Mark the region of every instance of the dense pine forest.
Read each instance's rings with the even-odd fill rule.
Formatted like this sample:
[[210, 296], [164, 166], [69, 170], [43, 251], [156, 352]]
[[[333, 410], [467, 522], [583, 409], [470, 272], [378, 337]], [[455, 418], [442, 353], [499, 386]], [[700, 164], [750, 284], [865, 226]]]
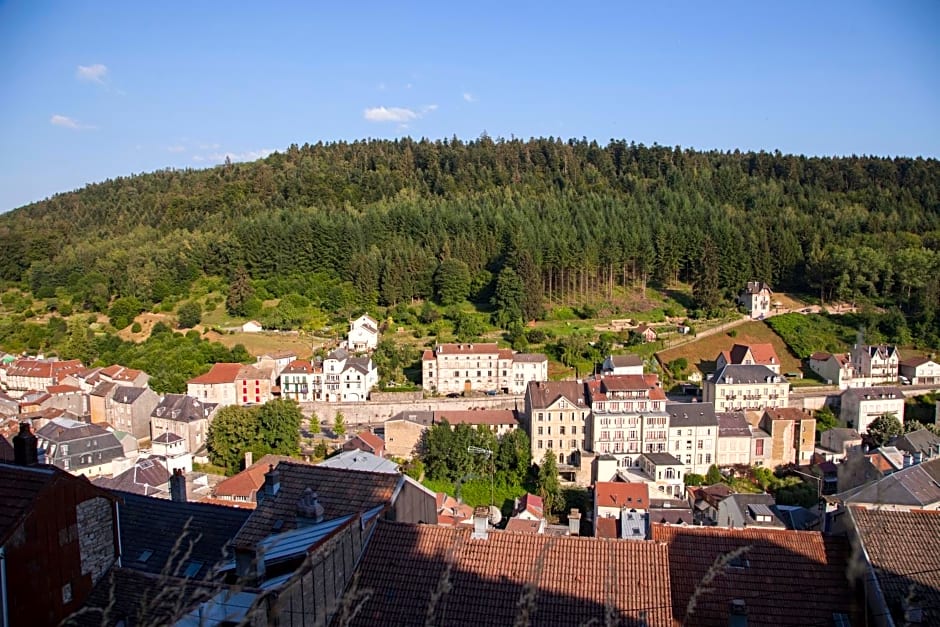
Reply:
[[201, 170], [168, 170], [105, 181], [0, 215], [0, 279], [29, 289], [35, 297], [67, 299], [75, 310], [104, 311], [118, 297], [133, 297], [145, 304], [185, 295], [195, 280], [208, 274], [235, 283], [250, 277], [275, 297], [298, 294], [330, 312], [435, 298], [441, 301], [464, 298], [488, 303], [502, 297], [519, 308], [508, 317], [536, 318], [545, 305], [609, 300], [622, 287], [693, 282], [698, 305], [707, 310], [727, 301], [749, 278], [767, 280], [775, 289], [899, 308], [920, 337], [940, 336], [940, 162], [934, 159], [857, 157], [815, 158], [760, 152], [706, 152], [612, 141], [605, 146], [588, 140], [493, 140], [485, 135], [474, 141], [370, 141], [296, 146], [260, 161]]

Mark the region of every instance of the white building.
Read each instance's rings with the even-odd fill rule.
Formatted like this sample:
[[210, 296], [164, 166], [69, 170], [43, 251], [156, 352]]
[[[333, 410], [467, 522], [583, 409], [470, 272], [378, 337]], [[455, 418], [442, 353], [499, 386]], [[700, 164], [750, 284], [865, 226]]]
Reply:
[[374, 350], [377, 345], [379, 336], [378, 325], [377, 321], [368, 315], [363, 315], [358, 318], [350, 322], [350, 327], [347, 340], [347, 345], [348, 349], [354, 352], [365, 352]]
[[466, 344], [441, 344], [433, 350], [426, 350], [422, 357], [422, 386], [425, 390], [442, 394], [498, 391], [509, 394], [523, 394], [529, 381], [544, 381], [548, 379], [547, 357], [540, 354], [513, 353], [510, 349], [500, 349], [496, 343], [470, 343]]
[[600, 455], [612, 455], [621, 467], [639, 466], [639, 455], [644, 452], [666, 452], [668, 441], [668, 430], [669, 416], [665, 409], [666, 397], [655, 375], [612, 375], [587, 381], [587, 393], [591, 411], [591, 431], [592, 451]]
[[913, 385], [935, 385], [940, 384], [940, 365], [930, 359], [924, 358], [909, 358], [899, 362], [899, 369], [900, 375]]
[[851, 354], [857, 377], [870, 379], [872, 384], [879, 382], [897, 382], [900, 356], [896, 346], [882, 345], [865, 345], [858, 343], [853, 346]]
[[540, 463], [547, 449], [551, 449], [558, 459], [559, 473], [565, 478], [576, 480], [577, 471], [581, 465], [582, 453], [589, 449], [587, 426], [589, 422], [590, 410], [586, 402], [583, 383], [575, 381], [534, 381], [529, 383], [525, 396], [525, 411], [523, 419], [530, 438], [531, 458]]
[[610, 355], [605, 358], [601, 369], [603, 375], [642, 375], [644, 367], [643, 359], [637, 355], [629, 354], [627, 355]]
[[744, 412], [724, 412], [716, 415], [719, 425], [716, 464], [720, 467], [738, 465], [751, 465], [752, 435], [751, 429]]
[[703, 383], [703, 401], [714, 403], [715, 411], [719, 413], [734, 411], [758, 411], [769, 407], [776, 408], [788, 407], [789, 384], [785, 378], [775, 373], [764, 365], [727, 365]]
[[893, 413], [903, 425], [905, 406], [905, 397], [899, 388], [888, 386], [882, 387], [854, 388], [846, 390], [841, 396], [841, 420], [861, 434], [865, 434], [871, 422], [881, 415]]
[[667, 451], [683, 463], [685, 474], [693, 473], [705, 475], [711, 465], [717, 464], [717, 453], [719, 426], [713, 404], [706, 402], [695, 403], [667, 403], [665, 408], [669, 418]]
[[759, 281], [749, 281], [739, 297], [739, 301], [745, 308], [752, 319], [757, 319], [762, 318], [770, 313], [772, 305], [772, 299], [773, 293], [770, 288], [766, 283]]
[[378, 382], [378, 372], [370, 357], [352, 357], [345, 349], [337, 349], [329, 354], [323, 362], [319, 381], [315, 380], [315, 387], [319, 388], [319, 399], [328, 402], [363, 402], [367, 400], [369, 392]]

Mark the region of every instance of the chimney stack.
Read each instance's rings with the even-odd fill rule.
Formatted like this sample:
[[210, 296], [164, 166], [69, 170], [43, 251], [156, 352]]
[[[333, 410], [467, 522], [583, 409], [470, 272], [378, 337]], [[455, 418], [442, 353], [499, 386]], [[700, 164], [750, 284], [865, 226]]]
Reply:
[[568, 535], [575, 536], [579, 536], [580, 534], [581, 512], [576, 508], [572, 508], [568, 517]]
[[186, 483], [185, 476], [183, 470], [178, 468], [174, 469], [169, 481], [170, 485], [170, 492], [171, 500], [175, 502], [187, 502]]
[[745, 601], [742, 599], [733, 599], [730, 604], [729, 620], [728, 625], [730, 627], [747, 627], [747, 609]]
[[488, 528], [489, 508], [485, 506], [479, 506], [474, 509], [473, 516], [473, 530], [471, 538], [476, 539], [488, 539]]
[[269, 470], [265, 475], [265, 480], [261, 490], [258, 491], [256, 495], [258, 504], [260, 505], [264, 499], [270, 498], [276, 495], [280, 488], [279, 477], [279, 473], [273, 464], [269, 464]]
[[245, 467], [246, 469], [250, 467], [253, 463], [253, 453], [250, 451], [246, 451], [244, 455]]
[[20, 423], [19, 433], [13, 437], [14, 457], [14, 464], [22, 466], [35, 466], [38, 462], [38, 441], [35, 435], [31, 431], [31, 427], [30, 422], [25, 421]]

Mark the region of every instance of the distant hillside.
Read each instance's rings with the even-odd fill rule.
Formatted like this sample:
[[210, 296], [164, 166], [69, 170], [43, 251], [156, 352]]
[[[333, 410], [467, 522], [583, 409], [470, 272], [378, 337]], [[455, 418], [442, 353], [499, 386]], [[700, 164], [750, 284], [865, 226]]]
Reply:
[[849, 300], [866, 299], [900, 307], [914, 324], [935, 325], [940, 289], [940, 162], [934, 159], [814, 158], [779, 154], [701, 152], [613, 141], [604, 146], [588, 141], [548, 139], [497, 141], [484, 137], [474, 142], [396, 140], [295, 146], [257, 162], [195, 171], [162, 171], [95, 184], [0, 216], [0, 279], [24, 283], [39, 298], [69, 298], [77, 309], [102, 309], [114, 297], [133, 296], [148, 304], [185, 292], [199, 275], [218, 275], [229, 281], [237, 267], [264, 284], [271, 297], [300, 292], [331, 311], [339, 305], [388, 305], [417, 298], [440, 297], [441, 284], [469, 275], [465, 296], [487, 302], [499, 289], [500, 276], [506, 291], [520, 283], [527, 299], [520, 314], [528, 318], [544, 302], [577, 302], [608, 299], [620, 285], [689, 281], [726, 299], [750, 278], [765, 279], [778, 288]]

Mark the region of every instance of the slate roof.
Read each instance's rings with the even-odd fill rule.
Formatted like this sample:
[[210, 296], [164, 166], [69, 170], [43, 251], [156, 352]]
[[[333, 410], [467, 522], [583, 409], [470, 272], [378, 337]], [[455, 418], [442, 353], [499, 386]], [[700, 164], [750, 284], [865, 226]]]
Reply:
[[846, 389], [842, 394], [842, 402], [844, 403], [847, 398], [852, 399], [858, 402], [866, 400], [878, 400], [894, 398], [903, 400], [905, 398], [902, 391], [898, 387], [892, 386], [879, 386], [877, 387], [853, 388]]
[[[764, 365], [745, 365], [729, 364], [716, 373], [711, 381], [717, 384], [729, 385], [762, 383], [771, 382], [775, 376], [782, 382], [787, 381], [784, 377], [775, 373]], [[727, 382], [730, 377], [732, 379], [732, 383]]]
[[925, 427], [894, 438], [889, 444], [894, 447], [912, 454], [916, 453], [920, 453], [926, 456], [936, 456], [940, 455], [940, 438], [929, 431]]
[[902, 469], [876, 481], [839, 495], [848, 504], [886, 504], [916, 507], [924, 507], [940, 503], [940, 458], [936, 458], [917, 465]]
[[[671, 594], [676, 618], [688, 625], [728, 625], [729, 604], [734, 598], [746, 601], [748, 627], [806, 626], [811, 625], [832, 626], [834, 613], [848, 614], [852, 625], [863, 625], [854, 592], [846, 578], [850, 549], [846, 539], [817, 533], [767, 529], [726, 529], [713, 527], [652, 525], [652, 540], [667, 543], [669, 549]], [[727, 559], [736, 554], [736, 558], [715, 570], [716, 561], [723, 556]], [[710, 569], [719, 572], [704, 588], [702, 583]], [[694, 610], [688, 613], [691, 598], [697, 589]]]
[[118, 383], [112, 382], [102, 381], [95, 386], [90, 393], [91, 396], [108, 398], [118, 386]]
[[164, 464], [158, 459], [143, 458], [139, 460], [129, 469], [111, 478], [102, 477], [94, 479], [93, 483], [97, 486], [113, 490], [120, 490], [124, 492], [147, 496], [161, 493], [166, 494], [169, 489], [169, 472]]
[[746, 285], [744, 292], [750, 294], [759, 294], [762, 290], [766, 289], [772, 293], [770, 286], [766, 283], [761, 281], [749, 281]]
[[112, 434], [99, 424], [87, 423], [60, 417], [52, 420], [37, 431], [35, 436], [56, 443], [63, 443], [81, 439], [107, 436]]
[[750, 437], [751, 431], [744, 412], [725, 412], [716, 414], [719, 426], [719, 437]]
[[17, 466], [10, 464], [0, 464], [0, 545], [4, 545], [8, 537], [19, 525], [23, 518], [27, 515], [38, 496], [56, 477], [57, 473], [64, 472], [47, 465], [27, 467]]
[[538, 382], [532, 381], [527, 384], [526, 394], [529, 398], [531, 407], [535, 409], [544, 409], [549, 407], [562, 397], [577, 407], [586, 408], [584, 384], [574, 381], [554, 381]]
[[399, 473], [399, 466], [395, 462], [375, 455], [369, 452], [356, 449], [344, 451], [323, 461], [319, 466], [330, 468], [337, 468], [358, 471], [364, 471], [384, 473]]
[[306, 487], [312, 488], [318, 495], [326, 519], [332, 519], [349, 514], [360, 513], [382, 504], [390, 504], [404, 480], [402, 475], [385, 473], [352, 471], [285, 461], [277, 464], [280, 486], [277, 494], [259, 504], [234, 540], [236, 545], [250, 548], [275, 531], [284, 532], [297, 528], [297, 505]]
[[151, 418], [164, 418], [180, 422], [191, 422], [207, 418], [216, 407], [216, 403], [203, 403], [194, 397], [183, 394], [166, 394], [160, 402], [151, 413]]
[[[490, 531], [486, 539], [471, 539], [471, 529], [393, 523], [381, 520], [360, 563], [358, 587], [375, 592], [365, 600], [350, 624], [369, 626], [379, 624], [405, 626], [430, 624], [459, 626], [512, 625], [525, 612], [531, 612], [525, 624], [570, 626], [590, 623], [638, 625], [641, 611], [645, 613], [645, 624], [654, 627], [675, 625], [672, 618], [667, 548], [664, 544]], [[445, 592], [438, 592], [439, 582], [445, 578], [449, 585]], [[434, 607], [432, 617], [425, 616], [427, 607]], [[531, 585], [532, 600], [525, 602]], [[432, 594], [440, 598], [432, 605]]]
[[670, 416], [669, 427], [685, 427], [718, 426], [718, 420], [715, 413], [714, 403], [709, 402], [697, 402], [693, 403], [666, 403], [665, 410]]
[[609, 358], [613, 367], [617, 368], [642, 366], [644, 363], [643, 359], [634, 354], [627, 354], [625, 355], [611, 355]]
[[814, 417], [805, 410], [793, 407], [787, 407], [783, 408], [766, 408], [763, 413], [770, 420], [789, 420], [795, 422], [800, 422], [806, 420], [814, 419]]
[[513, 361], [521, 363], [541, 363], [547, 361], [546, 355], [539, 353], [515, 353], [513, 356]]
[[116, 389], [112, 398], [113, 401], [124, 404], [133, 404], [148, 388], [141, 387], [121, 386]]
[[643, 453], [642, 456], [646, 457], [650, 462], [656, 465], [682, 465], [681, 461], [671, 454], [667, 453]]
[[[720, 502], [729, 516], [729, 523], [732, 528], [754, 527], [767, 528], [783, 528], [787, 525], [769, 508], [776, 504], [773, 496], [769, 494], [748, 494], [740, 493], [730, 495]], [[766, 508], [771, 517], [771, 522], [758, 522], [750, 513], [750, 509], [755, 506], [761, 508]]]
[[598, 507], [626, 507], [630, 509], [646, 509], [650, 506], [648, 484], [644, 482], [596, 482], [595, 487], [595, 502]]
[[666, 400], [665, 392], [659, 387], [657, 375], [606, 375], [602, 378], [596, 378], [588, 381], [586, 385], [592, 402], [608, 400], [608, 394], [616, 392], [631, 392], [647, 390], [649, 400]]
[[214, 565], [230, 557], [225, 547], [249, 517], [252, 511], [211, 504], [160, 499], [123, 492], [116, 492], [124, 501], [120, 511], [123, 554], [122, 565], [128, 568], [154, 574], [167, 572], [172, 576], [202, 580], [208, 578]]
[[921, 624], [928, 625], [940, 624], [940, 511], [915, 510], [911, 511], [893, 511], [851, 507], [850, 513], [867, 556], [873, 568], [889, 609], [897, 624], [905, 624], [903, 606], [904, 600], [911, 596], [916, 607], [921, 608], [924, 612]]
[[431, 426], [434, 422], [434, 411], [425, 411], [419, 410], [415, 411], [407, 410], [396, 414], [388, 421], [398, 421], [402, 420], [412, 422], [426, 426]]
[[931, 362], [930, 358], [922, 357], [918, 357], [910, 357], [899, 361], [899, 365], [903, 366], [916, 368], [921, 365]]

